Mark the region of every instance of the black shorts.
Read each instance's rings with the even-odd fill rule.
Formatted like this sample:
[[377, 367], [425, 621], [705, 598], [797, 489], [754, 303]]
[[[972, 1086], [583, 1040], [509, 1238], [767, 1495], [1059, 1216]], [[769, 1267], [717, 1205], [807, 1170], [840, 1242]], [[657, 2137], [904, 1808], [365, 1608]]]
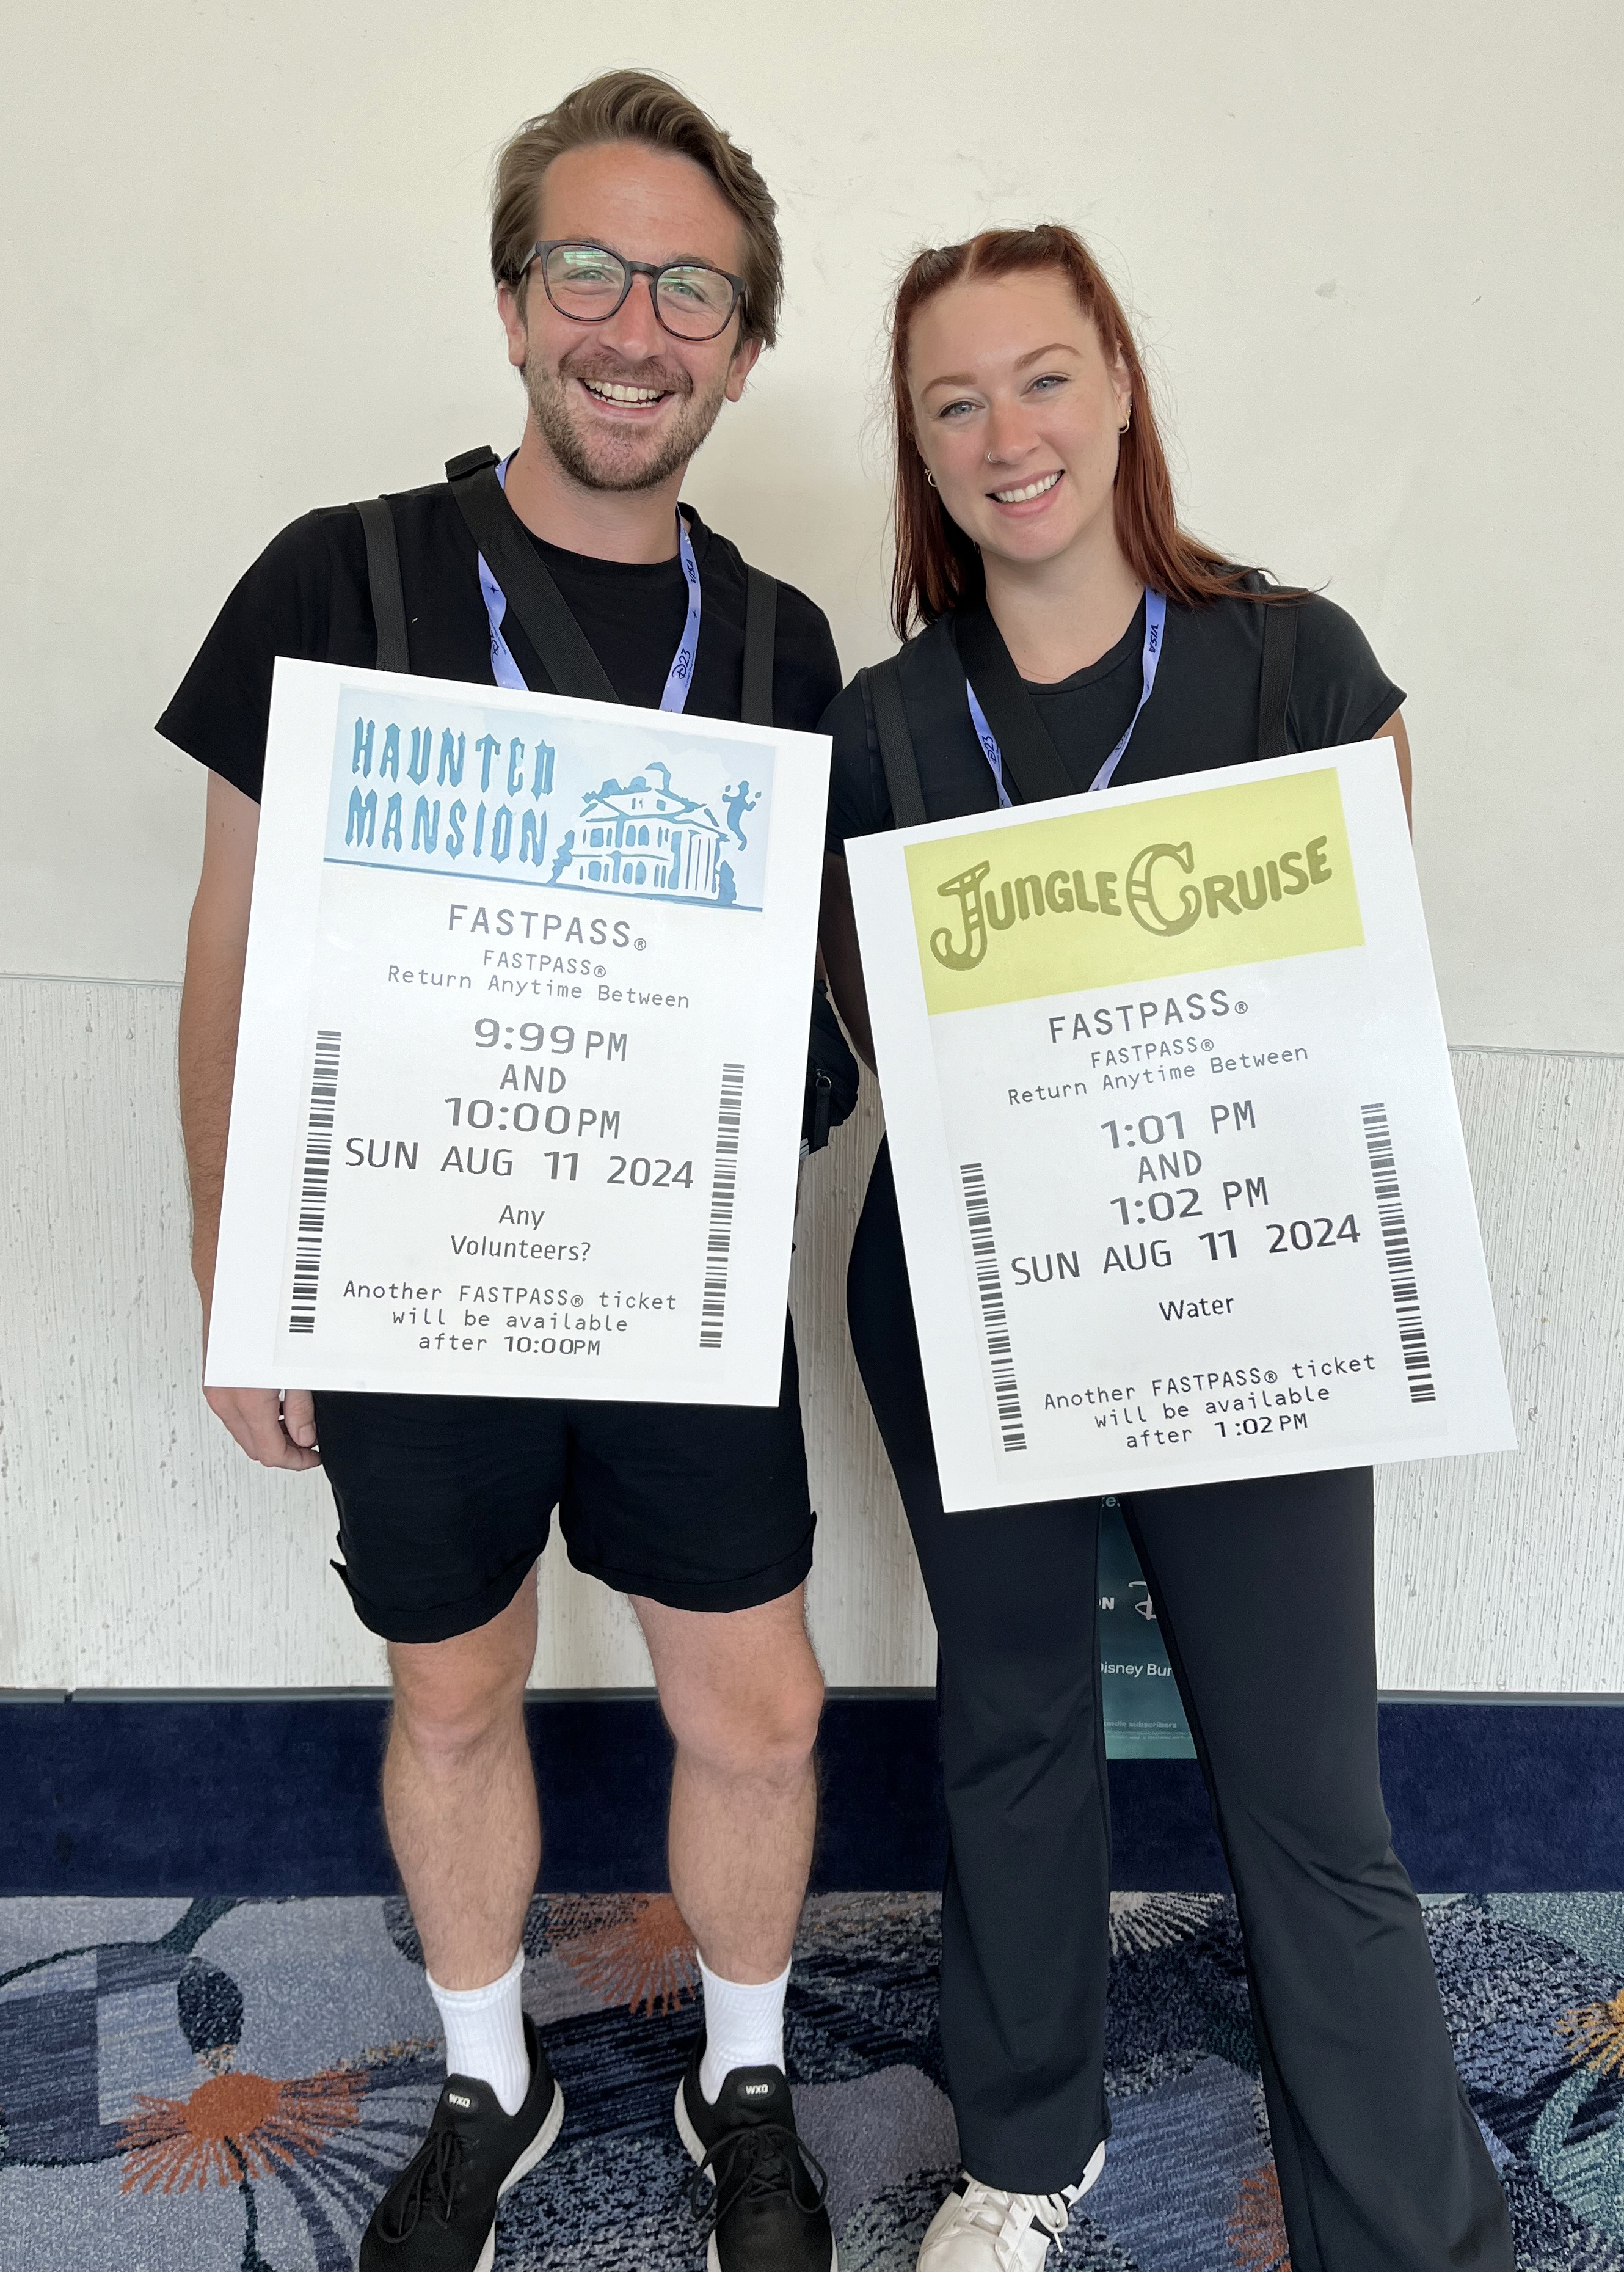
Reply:
[[570, 1562], [615, 1589], [687, 1611], [730, 1611], [756, 1606], [794, 1590], [810, 1570], [813, 1531], [793, 1334], [786, 1324], [780, 1398], [777, 1408], [317, 1393], [315, 1403], [319, 1445], [339, 1515], [340, 1571], [362, 1623], [388, 1640], [434, 1642], [480, 1627], [508, 1605], [546, 1544], [555, 1505]]

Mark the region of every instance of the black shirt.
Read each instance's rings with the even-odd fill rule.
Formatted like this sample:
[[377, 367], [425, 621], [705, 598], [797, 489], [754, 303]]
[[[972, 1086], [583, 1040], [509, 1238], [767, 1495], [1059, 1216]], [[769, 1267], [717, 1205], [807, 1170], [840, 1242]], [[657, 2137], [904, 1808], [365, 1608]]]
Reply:
[[[358, 514], [348, 505], [315, 511], [282, 530], [236, 586], [158, 725], [159, 732], [253, 799], [260, 794], [274, 657], [278, 655], [372, 668], [376, 650], [363, 533]], [[449, 488], [436, 486], [393, 497], [413, 672], [451, 680], [492, 684], [488, 624], [477, 576], [477, 549]], [[652, 564], [604, 562], [532, 539], [622, 701], [657, 708], [686, 621], [687, 587], [678, 559]], [[686, 707], [689, 714], [736, 720], [741, 713], [746, 575], [738, 550], [686, 512], [702, 585], [703, 609], [697, 660]], [[813, 730], [840, 685], [838, 657], [825, 616], [799, 590], [778, 586], [773, 699], [776, 721], [788, 729]], [[529, 687], [547, 692], [552, 684], [510, 609], [502, 631]]]
[[[1264, 608], [1253, 601], [1226, 598], [1196, 609], [1170, 604], [1154, 688], [1112, 781], [1114, 787], [1255, 760]], [[935, 819], [997, 808], [995, 782], [971, 721], [952, 617], [943, 617], [905, 644], [898, 659], [901, 683], [927, 811]], [[1311, 751], [1367, 739], [1402, 706], [1404, 693], [1385, 676], [1353, 618], [1329, 601], [1312, 597], [1300, 605], [1287, 723], [1289, 747]], [[1054, 685], [1028, 687], [1076, 791], [1084, 792], [1132, 719], [1143, 689], [1144, 601], [1123, 638], [1095, 664]], [[833, 702], [822, 724], [834, 744], [828, 848], [840, 854], [848, 837], [881, 832], [894, 825], [868, 691], [856, 680]]]

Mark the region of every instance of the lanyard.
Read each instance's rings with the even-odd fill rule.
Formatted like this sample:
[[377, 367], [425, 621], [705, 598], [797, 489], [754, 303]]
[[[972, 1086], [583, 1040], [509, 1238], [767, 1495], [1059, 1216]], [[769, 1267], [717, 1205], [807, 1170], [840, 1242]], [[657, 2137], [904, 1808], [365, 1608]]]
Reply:
[[[1143, 653], [1143, 685], [1139, 702], [1125, 732], [1110, 752], [1090, 785], [1090, 793], [1107, 788], [1131, 738], [1139, 716], [1152, 691], [1162, 646], [1166, 607], [1166, 597], [1147, 588], [1145, 594], [1145, 629]], [[972, 722], [995, 781], [1001, 807], [1009, 807], [1011, 801], [1004, 786], [1002, 752], [974, 691], [966, 677], [966, 690]]]
[[[683, 712], [696, 661], [702, 612], [700, 578], [688, 528], [679, 511], [679, 556], [689, 594], [685, 627], [667, 675], [659, 706], [665, 712]], [[479, 580], [488, 618], [493, 675], [497, 686], [526, 691], [526, 685], [501, 630], [508, 604], [482, 554], [478, 560]], [[504, 489], [509, 459], [497, 467], [497, 478]]]

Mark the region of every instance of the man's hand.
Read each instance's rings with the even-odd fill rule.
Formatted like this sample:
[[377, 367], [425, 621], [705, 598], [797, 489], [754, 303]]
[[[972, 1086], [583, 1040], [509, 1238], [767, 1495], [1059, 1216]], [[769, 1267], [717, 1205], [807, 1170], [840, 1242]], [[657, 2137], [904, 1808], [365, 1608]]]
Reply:
[[275, 1391], [269, 1389], [205, 1387], [206, 1403], [250, 1458], [267, 1467], [299, 1471], [320, 1465], [311, 1392], [302, 1390]]

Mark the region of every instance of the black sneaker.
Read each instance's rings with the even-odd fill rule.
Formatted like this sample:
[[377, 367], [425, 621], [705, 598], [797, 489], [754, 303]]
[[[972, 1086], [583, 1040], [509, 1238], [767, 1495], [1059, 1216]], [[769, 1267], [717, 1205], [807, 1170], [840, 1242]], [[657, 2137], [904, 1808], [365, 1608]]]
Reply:
[[689, 2194], [697, 2214], [708, 2218], [708, 2272], [838, 2272], [838, 2256], [825, 2206], [826, 2179], [823, 2168], [797, 2138], [789, 2085], [782, 2070], [771, 2066], [740, 2068], [729, 2073], [713, 2105], [705, 2101], [699, 2080], [703, 2037], [676, 2093], [675, 2119], [681, 2140], [697, 2166]]
[[508, 2117], [488, 2084], [458, 2075], [448, 2075], [424, 2144], [378, 2203], [361, 2243], [358, 2272], [490, 2272], [495, 2254], [495, 2223], [499, 2199], [541, 2160], [556, 2139], [563, 2116], [563, 2098], [528, 2016], [524, 2029], [532, 2064], [531, 2087], [517, 2114]]

